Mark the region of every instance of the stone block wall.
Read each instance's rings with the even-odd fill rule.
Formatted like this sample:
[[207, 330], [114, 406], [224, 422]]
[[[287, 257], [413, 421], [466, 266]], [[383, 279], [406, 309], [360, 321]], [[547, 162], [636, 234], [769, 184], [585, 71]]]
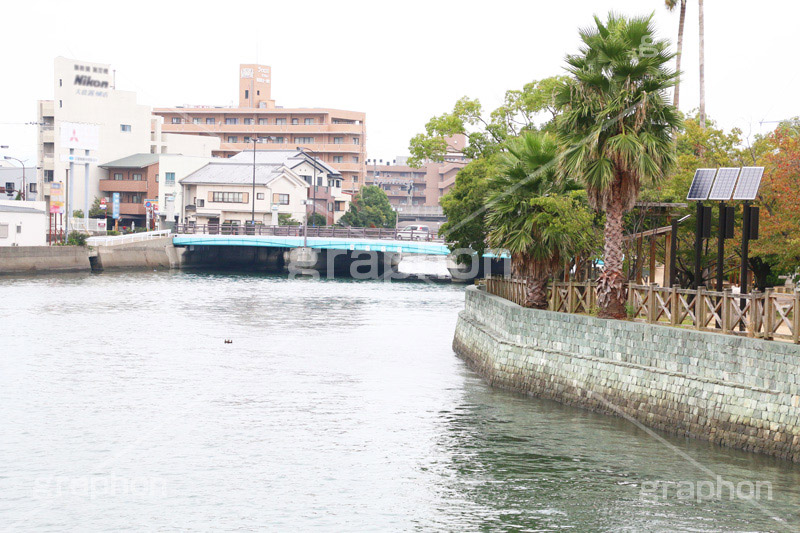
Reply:
[[634, 420], [653, 428], [800, 462], [800, 346], [781, 342], [759, 340], [635, 322], [607, 320], [586, 316], [527, 309], [474, 287], [467, 287], [465, 310], [460, 313], [453, 344], [454, 350], [493, 385]]

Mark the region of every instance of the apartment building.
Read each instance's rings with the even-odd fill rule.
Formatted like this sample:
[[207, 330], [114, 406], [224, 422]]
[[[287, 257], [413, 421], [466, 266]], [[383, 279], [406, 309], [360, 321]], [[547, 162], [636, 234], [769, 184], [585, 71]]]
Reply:
[[154, 109], [154, 113], [164, 119], [162, 130], [167, 133], [204, 135], [219, 138], [220, 146], [212, 155], [223, 157], [230, 157], [244, 150], [253, 149], [254, 140], [260, 143], [259, 150], [283, 150], [301, 147], [310, 151], [322, 162], [332, 167], [341, 174], [345, 191], [356, 191], [365, 181], [366, 134], [365, 113], [325, 108], [282, 108], [271, 99], [272, 72], [269, 66], [249, 64], [240, 66], [239, 76], [238, 107], [214, 106], [183, 106]]
[[[88, 208], [101, 193], [100, 182], [107, 178], [108, 170], [97, 165], [138, 154], [173, 153], [210, 157], [212, 150], [219, 149], [219, 139], [198, 136], [162, 134], [161, 127], [162, 118], [153, 116], [150, 106], [138, 104], [135, 92], [115, 90], [113, 70], [110, 65], [58, 57], [54, 61], [54, 82], [53, 99], [38, 101], [38, 168], [35, 180], [40, 197], [51, 211], [51, 188], [67, 192], [73, 199], [71, 210]], [[72, 161], [75, 175], [68, 181], [68, 172]], [[90, 139], [84, 139], [86, 132], [91, 132]], [[88, 195], [84, 194], [88, 182]]]
[[419, 168], [407, 166], [407, 157], [399, 156], [394, 160], [388, 161], [370, 159], [367, 164], [365, 185], [378, 185], [385, 191], [391, 204], [396, 207], [411, 206], [439, 206], [439, 199], [453, 188], [456, 175], [469, 161], [462, 153], [467, 138], [461, 134], [447, 139], [448, 149], [443, 162], [429, 161]]

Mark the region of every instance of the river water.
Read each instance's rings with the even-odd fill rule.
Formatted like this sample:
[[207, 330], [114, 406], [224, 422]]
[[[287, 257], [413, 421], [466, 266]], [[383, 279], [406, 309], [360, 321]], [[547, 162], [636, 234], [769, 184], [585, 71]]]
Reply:
[[[215, 272], [145, 272], [66, 275], [55, 277], [0, 278], [0, 459], [0, 529], [48, 531], [142, 530], [507, 531], [795, 531], [800, 525], [800, 467], [783, 461], [649, 432], [627, 422], [490, 388], [452, 352], [451, 342], [458, 311], [463, 307], [463, 287], [406, 282], [391, 283], [336, 280], [288, 280], [285, 276]], [[712, 496], [711, 479], [721, 488], [721, 497]], [[758, 500], [746, 493], [758, 483]]]

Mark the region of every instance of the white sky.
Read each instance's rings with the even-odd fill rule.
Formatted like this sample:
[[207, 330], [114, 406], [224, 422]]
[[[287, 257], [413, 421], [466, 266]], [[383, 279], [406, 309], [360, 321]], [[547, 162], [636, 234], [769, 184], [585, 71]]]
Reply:
[[[658, 35], [676, 42], [678, 14], [666, 11], [663, 0], [575, 0], [551, 2], [529, 0], [321, 1], [250, 1], [224, 2], [140, 0], [136, 2], [6, 0], [0, 37], [4, 75], [0, 90], [0, 145], [11, 145], [0, 153], [36, 161], [35, 127], [16, 124], [36, 120], [35, 100], [53, 98], [53, 60], [57, 55], [110, 64], [117, 72], [117, 88], [137, 91], [139, 102], [158, 107], [184, 104], [229, 105], [237, 98], [238, 64], [258, 61], [273, 67], [273, 98], [284, 107], [329, 107], [367, 112], [368, 156], [386, 159], [407, 153], [408, 142], [432, 115], [444, 112], [461, 96], [478, 97], [488, 111], [499, 105], [506, 89], [519, 88], [528, 81], [562, 73], [564, 55], [578, 50], [577, 28], [590, 24], [594, 13], [604, 16], [611, 9], [629, 16], [655, 12]], [[800, 17], [800, 3], [792, 1], [705, 0], [707, 113], [726, 128], [740, 127], [746, 135], [774, 128], [775, 124], [759, 125], [759, 121], [773, 121], [800, 115], [796, 86], [798, 81], [796, 24]], [[698, 107], [698, 0], [689, 0], [685, 29], [681, 109], [686, 112]]]

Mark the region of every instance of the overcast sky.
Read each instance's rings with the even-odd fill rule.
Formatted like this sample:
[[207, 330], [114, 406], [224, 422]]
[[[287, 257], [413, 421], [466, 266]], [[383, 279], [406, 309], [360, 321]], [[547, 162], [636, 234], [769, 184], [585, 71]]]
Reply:
[[[572, 0], [559, 2], [490, 0], [304, 1], [241, 0], [237, 2], [167, 1], [108, 2], [8, 0], [2, 11], [4, 22], [0, 36], [4, 72], [0, 102], [0, 145], [11, 145], [1, 153], [36, 160], [35, 127], [18, 124], [36, 119], [36, 99], [53, 99], [53, 59], [59, 55], [88, 61], [110, 63], [117, 72], [117, 88], [137, 91], [139, 102], [153, 106], [231, 104], [237, 99], [238, 63], [257, 62], [272, 66], [273, 98], [284, 107], [329, 107], [367, 112], [368, 156], [386, 159], [407, 153], [408, 142], [432, 115], [448, 111], [460, 96], [478, 97], [488, 112], [501, 103], [504, 91], [563, 71], [564, 55], [578, 50], [577, 30], [612, 9], [629, 16], [654, 13], [658, 35], [676, 42], [678, 14], [666, 11], [663, 0]], [[725, 128], [740, 127], [746, 135], [773, 129], [775, 124], [758, 124], [799, 115], [796, 23], [800, 18], [800, 3], [792, 1], [705, 0], [707, 113]], [[698, 106], [698, 1], [689, 0], [686, 20], [681, 107], [685, 113]]]

